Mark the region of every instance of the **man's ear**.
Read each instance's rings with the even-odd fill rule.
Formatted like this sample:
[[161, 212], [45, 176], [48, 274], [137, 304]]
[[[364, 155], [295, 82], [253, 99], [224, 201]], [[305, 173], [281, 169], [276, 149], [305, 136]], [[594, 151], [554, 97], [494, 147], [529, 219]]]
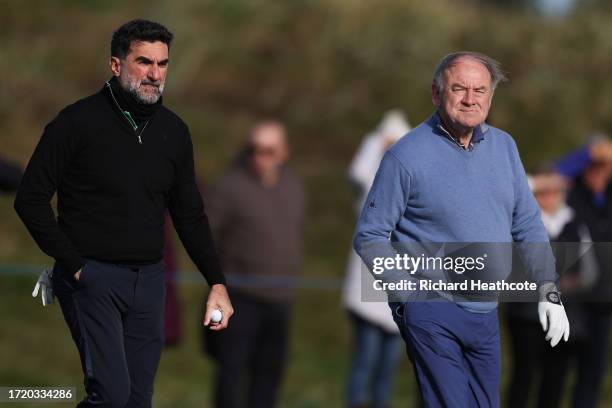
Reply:
[[436, 108], [440, 106], [441, 102], [441, 96], [435, 82], [432, 82], [432, 102], [433, 104]]
[[114, 76], [117, 77], [120, 75], [121, 69], [121, 60], [117, 57], [111, 56], [110, 60], [109, 61], [109, 66]]

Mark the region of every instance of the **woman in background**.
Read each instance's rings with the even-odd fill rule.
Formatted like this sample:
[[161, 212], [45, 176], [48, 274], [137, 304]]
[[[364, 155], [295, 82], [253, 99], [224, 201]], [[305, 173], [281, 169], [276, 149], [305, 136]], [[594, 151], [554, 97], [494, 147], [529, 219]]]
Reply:
[[[363, 302], [361, 286], [366, 279], [370, 284], [373, 279], [356, 253], [352, 249], [349, 258], [343, 296], [345, 306], [349, 313], [353, 328], [353, 354], [346, 392], [347, 406], [351, 408], [363, 407], [380, 408], [387, 407], [390, 399], [396, 367], [401, 353], [401, 337], [386, 302]], [[364, 139], [349, 168], [349, 179], [356, 191], [355, 210], [358, 216], [360, 212], [381, 160], [388, 147], [409, 131], [410, 126], [400, 111], [391, 111], [386, 114], [376, 130]]]

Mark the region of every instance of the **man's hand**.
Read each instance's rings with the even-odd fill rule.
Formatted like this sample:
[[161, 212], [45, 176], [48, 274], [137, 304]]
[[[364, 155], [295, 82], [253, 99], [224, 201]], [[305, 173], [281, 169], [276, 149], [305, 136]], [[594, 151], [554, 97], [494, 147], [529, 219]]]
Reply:
[[82, 269], [82, 268], [78, 270], [73, 276], [75, 281], [78, 282], [79, 282]]
[[569, 322], [564, 308], [562, 304], [557, 304], [544, 300], [539, 302], [538, 307], [539, 320], [546, 335], [546, 341], [550, 341], [551, 347], [555, 347], [563, 337], [566, 342], [568, 341], [570, 332]]
[[32, 297], [37, 297], [40, 289], [42, 303], [45, 308], [49, 304], [54, 303], [54, 297], [51, 280], [52, 274], [49, 270], [45, 269], [41, 274], [38, 279], [32, 293]]
[[[228, 322], [234, 311], [230, 301], [226, 287], [222, 284], [214, 284], [211, 288], [206, 304], [206, 310], [203, 322], [203, 326], [209, 326], [211, 330], [215, 330], [216, 331], [224, 329], [228, 326]], [[211, 323], [211, 314], [215, 309], [219, 309], [222, 314], [222, 320], [218, 323]]]

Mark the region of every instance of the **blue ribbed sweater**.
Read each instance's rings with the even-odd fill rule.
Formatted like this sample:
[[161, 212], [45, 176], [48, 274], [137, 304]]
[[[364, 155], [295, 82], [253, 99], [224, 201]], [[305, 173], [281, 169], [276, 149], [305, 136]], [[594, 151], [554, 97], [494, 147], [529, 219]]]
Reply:
[[[461, 243], [474, 242], [484, 243], [529, 242], [548, 243], [548, 238], [540, 217], [540, 211], [528, 185], [526, 175], [514, 141], [510, 135], [496, 128], [484, 124], [475, 129], [470, 150], [463, 149], [446, 132], [441, 125], [438, 114], [434, 113], [428, 120], [414, 129], [390, 148], [383, 158], [359, 219], [354, 237], [354, 246], [367, 265], [371, 265], [371, 254], [365, 254], [364, 247], [391, 242]], [[527, 266], [533, 280], [539, 284], [557, 279], [552, 253], [541, 254], [536, 254], [539, 265]], [[470, 302], [465, 308], [477, 312], [491, 311], [496, 307], [496, 302]], [[541, 262], [543, 255], [545, 260], [544, 268]]]

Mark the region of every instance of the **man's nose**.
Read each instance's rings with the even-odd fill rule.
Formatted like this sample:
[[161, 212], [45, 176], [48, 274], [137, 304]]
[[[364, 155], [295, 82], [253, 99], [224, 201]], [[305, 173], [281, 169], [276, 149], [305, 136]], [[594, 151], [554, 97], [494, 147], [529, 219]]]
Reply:
[[150, 69], [149, 70], [148, 75], [149, 79], [155, 81], [159, 81], [161, 78], [161, 73], [158, 65], [156, 64], [152, 64]]
[[475, 104], [475, 95], [473, 90], [472, 89], [468, 89], [464, 94], [463, 99], [462, 97], [462, 102], [467, 105], [471, 105], [470, 106]]

